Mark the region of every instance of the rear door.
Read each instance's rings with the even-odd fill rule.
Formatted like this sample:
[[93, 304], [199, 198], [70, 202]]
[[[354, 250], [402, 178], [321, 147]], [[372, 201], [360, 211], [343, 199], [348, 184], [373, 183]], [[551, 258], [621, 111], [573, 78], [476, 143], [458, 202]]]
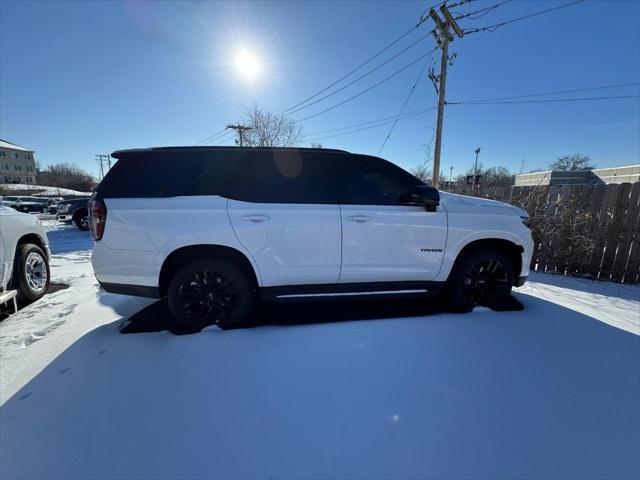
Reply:
[[340, 211], [337, 200], [337, 182], [330, 177], [326, 162], [322, 155], [295, 151], [276, 150], [251, 153], [243, 162], [225, 195], [229, 198], [227, 209], [233, 228], [240, 242], [251, 254], [259, 269], [264, 286], [317, 284], [336, 283], [339, 277], [341, 257], [341, 230]]
[[442, 205], [434, 212], [428, 212], [422, 204], [410, 203], [409, 194], [413, 186], [420, 183], [417, 179], [398, 167], [380, 159], [346, 157], [342, 165], [341, 209], [343, 228], [343, 256], [340, 283], [399, 281], [426, 281], [434, 279], [441, 267], [447, 232], [447, 217]]

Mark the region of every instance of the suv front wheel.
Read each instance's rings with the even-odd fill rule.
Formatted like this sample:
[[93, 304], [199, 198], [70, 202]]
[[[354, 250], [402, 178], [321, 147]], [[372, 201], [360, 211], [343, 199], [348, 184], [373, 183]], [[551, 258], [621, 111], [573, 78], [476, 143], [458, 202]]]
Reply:
[[198, 331], [207, 326], [215, 324], [224, 329], [232, 328], [241, 325], [251, 311], [254, 300], [254, 294], [251, 282], [240, 268], [227, 260], [217, 259], [204, 259], [190, 262], [178, 270], [171, 280], [168, 289], [168, 306], [175, 320], [180, 327], [188, 331]]
[[451, 308], [455, 311], [462, 312], [469, 312], [476, 306], [484, 306], [498, 309], [506, 304], [509, 300], [514, 280], [514, 276], [512, 263], [507, 256], [497, 250], [489, 249], [470, 252], [457, 262], [448, 281], [447, 290]]

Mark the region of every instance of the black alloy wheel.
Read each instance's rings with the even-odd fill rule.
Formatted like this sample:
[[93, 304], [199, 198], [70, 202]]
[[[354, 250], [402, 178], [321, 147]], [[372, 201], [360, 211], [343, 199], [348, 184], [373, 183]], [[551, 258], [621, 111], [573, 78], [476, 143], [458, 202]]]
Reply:
[[209, 325], [216, 325], [224, 329], [239, 326], [246, 317], [251, 309], [253, 302], [253, 289], [250, 282], [242, 271], [232, 263], [222, 260], [207, 259], [190, 263], [181, 268], [174, 276], [170, 283], [168, 290], [168, 303], [175, 320], [181, 327], [190, 331], [198, 331]]
[[463, 312], [471, 311], [475, 306], [482, 306], [499, 309], [508, 302], [514, 281], [513, 266], [508, 257], [499, 251], [491, 249], [474, 251], [466, 255], [457, 263], [449, 279], [447, 288], [451, 307], [454, 311]]
[[209, 270], [202, 270], [193, 274], [180, 286], [179, 299], [185, 314], [195, 322], [204, 326], [227, 321], [237, 312], [238, 300], [238, 293], [233, 281], [221, 273]]
[[510, 293], [511, 288], [510, 279], [505, 266], [498, 259], [492, 258], [488, 258], [479, 261], [469, 266], [465, 272], [463, 290], [465, 298], [476, 305], [488, 306], [493, 305]]

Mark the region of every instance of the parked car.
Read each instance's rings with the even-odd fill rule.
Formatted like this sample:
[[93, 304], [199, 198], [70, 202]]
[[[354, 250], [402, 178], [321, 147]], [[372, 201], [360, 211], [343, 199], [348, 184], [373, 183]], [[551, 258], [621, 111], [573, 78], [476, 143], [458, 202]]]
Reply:
[[42, 297], [47, 291], [50, 280], [49, 259], [50, 255], [47, 237], [43, 228], [36, 216], [24, 214], [5, 206], [0, 206], [0, 290], [14, 289], [18, 291], [18, 299], [22, 302], [32, 302]]
[[89, 230], [88, 217], [88, 197], [83, 197], [77, 199], [65, 200], [58, 204], [57, 205], [57, 220], [61, 222], [68, 223], [72, 222], [81, 230]]
[[16, 202], [20, 197], [18, 196], [1, 196], [0, 199], [0, 205], [13, 208], [14, 207]]
[[243, 323], [257, 298], [279, 301], [349, 298], [426, 297], [444, 291], [454, 309], [467, 312], [476, 305], [499, 306], [508, 299], [512, 287], [524, 284], [528, 275], [533, 245], [526, 211], [500, 202], [439, 192], [394, 164], [379, 158], [326, 149], [243, 148], [233, 147], [172, 147], [116, 151], [112, 155], [119, 160], [99, 185], [90, 202], [90, 227], [95, 243], [92, 259], [95, 274], [105, 291], [166, 299], [174, 318], [185, 328], [196, 329], [214, 323], [226, 329]]
[[13, 208], [23, 213], [47, 213], [50, 201], [47, 198], [22, 196], [17, 198], [13, 205]]

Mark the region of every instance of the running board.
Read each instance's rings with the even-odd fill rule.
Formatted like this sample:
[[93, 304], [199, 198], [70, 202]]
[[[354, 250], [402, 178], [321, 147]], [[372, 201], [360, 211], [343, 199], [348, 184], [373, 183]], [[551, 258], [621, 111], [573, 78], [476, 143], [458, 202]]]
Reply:
[[338, 300], [343, 299], [384, 298], [396, 298], [411, 296], [422, 297], [437, 294], [443, 284], [442, 282], [375, 282], [369, 283], [323, 284], [277, 286], [260, 288], [260, 294], [263, 300], [270, 301]]

